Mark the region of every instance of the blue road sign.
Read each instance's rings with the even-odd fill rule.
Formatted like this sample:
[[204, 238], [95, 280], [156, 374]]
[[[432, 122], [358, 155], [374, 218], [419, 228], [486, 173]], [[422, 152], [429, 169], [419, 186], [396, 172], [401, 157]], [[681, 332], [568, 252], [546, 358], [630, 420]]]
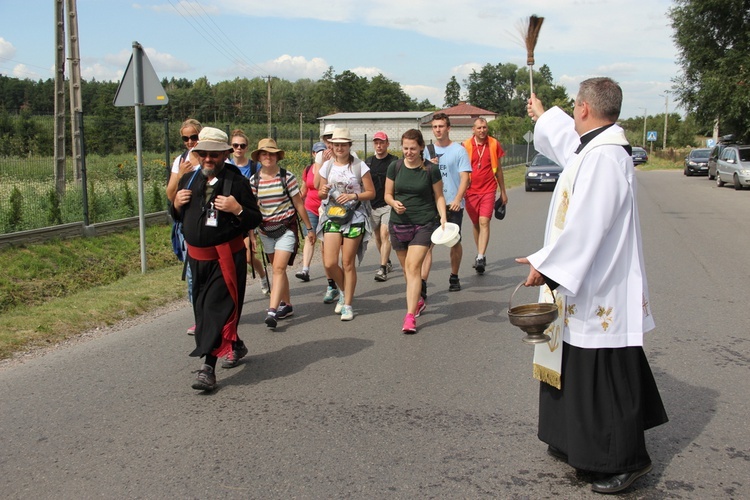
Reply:
[[647, 136], [647, 141], [651, 142], [655, 142], [657, 139], [657, 131], [648, 131]]

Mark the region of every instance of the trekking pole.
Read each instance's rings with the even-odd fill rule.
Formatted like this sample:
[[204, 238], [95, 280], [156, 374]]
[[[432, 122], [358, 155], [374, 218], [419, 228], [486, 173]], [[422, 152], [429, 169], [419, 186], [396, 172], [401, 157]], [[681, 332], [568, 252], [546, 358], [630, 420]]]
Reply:
[[256, 237], [256, 241], [259, 242], [261, 253], [264, 270], [266, 276], [266, 280], [268, 284], [268, 288], [270, 294], [271, 291], [271, 281], [269, 278], [268, 270], [267, 269], [267, 265], [266, 254], [263, 247], [262, 238], [257, 238], [257, 235]]

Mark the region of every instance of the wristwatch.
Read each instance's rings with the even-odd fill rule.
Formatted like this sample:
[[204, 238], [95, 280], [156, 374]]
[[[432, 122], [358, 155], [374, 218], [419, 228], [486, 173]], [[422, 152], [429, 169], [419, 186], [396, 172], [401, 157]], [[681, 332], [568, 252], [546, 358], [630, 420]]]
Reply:
[[306, 228], [306, 229], [308, 232], [312, 232], [313, 230], [313, 229], [311, 226], [310, 228]]

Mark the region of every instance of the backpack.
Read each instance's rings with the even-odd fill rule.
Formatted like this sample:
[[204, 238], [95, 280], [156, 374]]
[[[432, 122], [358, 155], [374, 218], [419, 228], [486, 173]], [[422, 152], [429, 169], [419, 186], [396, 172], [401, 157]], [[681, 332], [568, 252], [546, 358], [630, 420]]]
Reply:
[[[186, 249], [184, 246], [184, 239], [182, 235], [182, 222], [178, 221], [174, 221], [172, 228], [171, 236], [172, 248], [179, 261], [183, 263]], [[195, 169], [186, 187], [189, 190], [193, 181], [200, 169]]]

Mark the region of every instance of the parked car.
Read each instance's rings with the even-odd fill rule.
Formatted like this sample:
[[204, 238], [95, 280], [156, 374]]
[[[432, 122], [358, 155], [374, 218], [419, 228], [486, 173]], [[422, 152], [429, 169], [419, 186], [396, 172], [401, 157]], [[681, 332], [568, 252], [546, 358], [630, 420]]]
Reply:
[[647, 152], [644, 148], [638, 147], [632, 147], [632, 152], [631, 156], [635, 166], [648, 162], [648, 156]]
[[710, 148], [698, 148], [690, 151], [690, 153], [685, 157], [684, 164], [684, 175], [691, 176], [695, 174], [706, 175], [708, 174], [708, 161], [711, 150]]
[[531, 191], [534, 189], [554, 189], [560, 174], [563, 169], [556, 163], [539, 152], [534, 156], [532, 160], [527, 166], [527, 170], [525, 176], [525, 191]]
[[736, 190], [740, 190], [746, 186], [750, 186], [750, 146], [730, 145], [724, 148], [716, 163], [716, 180], [717, 186], [721, 187], [726, 183], [732, 182]]
[[707, 171], [709, 180], [713, 180], [716, 178], [717, 164], [717, 160], [725, 148], [735, 142], [733, 135], [727, 135], [722, 137], [719, 141], [711, 150], [708, 161], [708, 169]]

